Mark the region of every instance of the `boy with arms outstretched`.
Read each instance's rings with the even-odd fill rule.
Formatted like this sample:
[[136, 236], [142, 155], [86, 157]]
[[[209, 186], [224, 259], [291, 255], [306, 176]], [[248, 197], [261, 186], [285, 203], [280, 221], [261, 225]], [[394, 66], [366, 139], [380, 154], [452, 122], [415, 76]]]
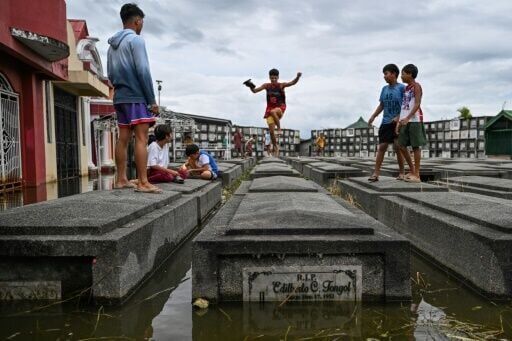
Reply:
[[267, 97], [267, 106], [264, 117], [266, 120], [270, 132], [273, 148], [274, 156], [279, 157], [279, 149], [275, 133], [276, 126], [280, 132], [281, 128], [280, 121], [282, 118], [286, 109], [286, 98], [284, 89], [294, 85], [298, 82], [302, 74], [298, 71], [296, 78], [289, 82], [278, 82], [279, 78], [279, 72], [276, 68], [269, 71], [270, 83], [265, 83], [257, 88], [250, 79], [243, 84], [248, 86], [254, 94], [266, 89]]
[[[406, 175], [404, 180], [408, 182], [421, 182], [420, 177], [420, 167], [421, 151], [420, 147], [426, 143], [426, 135], [423, 123], [423, 114], [421, 109], [422, 89], [420, 84], [415, 81], [418, 74], [418, 68], [412, 64], [407, 64], [402, 70], [401, 77], [403, 82], [407, 84], [404, 93], [400, 116], [400, 120], [396, 130], [399, 135], [398, 139], [399, 149], [409, 166], [410, 173]], [[414, 157], [414, 166], [411, 157], [406, 146], [412, 146]]]

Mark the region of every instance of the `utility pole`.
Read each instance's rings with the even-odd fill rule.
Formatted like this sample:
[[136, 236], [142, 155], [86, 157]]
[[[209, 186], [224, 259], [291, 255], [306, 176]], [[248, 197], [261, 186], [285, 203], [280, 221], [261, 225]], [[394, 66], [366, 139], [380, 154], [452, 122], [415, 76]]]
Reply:
[[161, 82], [162, 83], [164, 82], [161, 80], [156, 80], [156, 82], [158, 85], [157, 89], [158, 91], [158, 104], [159, 108], [161, 104], [160, 101], [160, 96], [162, 88]]

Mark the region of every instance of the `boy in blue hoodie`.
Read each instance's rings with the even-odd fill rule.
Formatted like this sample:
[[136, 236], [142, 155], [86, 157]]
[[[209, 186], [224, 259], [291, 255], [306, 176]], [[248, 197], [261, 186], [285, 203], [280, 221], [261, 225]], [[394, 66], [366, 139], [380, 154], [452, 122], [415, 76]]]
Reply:
[[[136, 4], [124, 4], [121, 9], [120, 14], [124, 29], [108, 40], [110, 46], [108, 52], [108, 77], [114, 87], [114, 96], [113, 101], [116, 112], [119, 128], [119, 136], [116, 146], [115, 157], [117, 172], [114, 188], [135, 188], [136, 191], [148, 193], [161, 193], [161, 189], [149, 183], [146, 172], [148, 131], [150, 126], [154, 125], [156, 118], [152, 115], [158, 113], [159, 108], [156, 103], [149, 63], [144, 40], [140, 36], [143, 27], [144, 13]], [[137, 186], [129, 182], [126, 174], [127, 152], [127, 147], [133, 133], [135, 133], [135, 160], [138, 178]]]

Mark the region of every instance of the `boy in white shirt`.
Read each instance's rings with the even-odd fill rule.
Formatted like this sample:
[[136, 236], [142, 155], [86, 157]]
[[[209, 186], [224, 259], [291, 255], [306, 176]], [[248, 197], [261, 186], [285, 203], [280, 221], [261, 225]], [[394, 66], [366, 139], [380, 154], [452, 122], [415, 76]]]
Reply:
[[167, 125], [157, 125], [154, 130], [156, 141], [152, 142], [148, 147], [148, 158], [147, 165], [148, 179], [150, 183], [163, 183], [167, 182], [184, 183], [184, 179], [187, 178], [188, 173], [184, 170], [176, 171], [168, 168], [169, 160], [169, 146], [168, 144], [171, 140], [171, 128]]
[[206, 180], [215, 180], [218, 176], [218, 167], [214, 158], [209, 154], [206, 151], [200, 150], [198, 146], [194, 144], [186, 146], [185, 154], [188, 158], [186, 163], [180, 168], [180, 171], [187, 171], [190, 176], [194, 178], [198, 178]]

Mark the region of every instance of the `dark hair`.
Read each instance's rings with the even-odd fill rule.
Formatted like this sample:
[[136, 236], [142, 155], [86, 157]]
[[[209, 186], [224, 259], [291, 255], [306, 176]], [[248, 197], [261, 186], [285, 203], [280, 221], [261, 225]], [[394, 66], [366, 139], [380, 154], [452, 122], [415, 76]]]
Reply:
[[279, 70], [278, 70], [274, 68], [269, 71], [269, 76], [279, 76]]
[[167, 135], [171, 134], [171, 130], [170, 126], [163, 124], [155, 127], [154, 132], [155, 137], [157, 141], [160, 141], [165, 139]]
[[186, 147], [185, 154], [187, 157], [192, 155], [193, 154], [197, 153], [199, 151], [199, 147], [195, 144], [191, 144]]
[[144, 18], [145, 16], [144, 12], [139, 8], [137, 4], [132, 3], [128, 3], [123, 5], [121, 9], [120, 14], [123, 24], [125, 24], [136, 17], [139, 17]]
[[394, 73], [397, 77], [399, 76], [400, 72], [400, 71], [397, 65], [393, 64], [389, 64], [385, 65], [382, 71], [383, 73], [388, 72]]
[[416, 78], [418, 74], [418, 69], [415, 65], [411, 64], [407, 64], [407, 65], [403, 67], [402, 71], [406, 73], [411, 75], [413, 79], [417, 79]]

